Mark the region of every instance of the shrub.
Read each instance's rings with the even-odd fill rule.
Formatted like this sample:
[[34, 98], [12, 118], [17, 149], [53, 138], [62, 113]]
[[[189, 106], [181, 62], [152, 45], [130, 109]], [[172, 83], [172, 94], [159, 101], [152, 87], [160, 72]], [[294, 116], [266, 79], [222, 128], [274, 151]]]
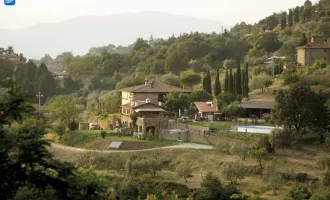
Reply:
[[326, 170], [322, 178], [323, 185], [326, 186], [330, 186], [330, 170]]
[[235, 163], [224, 163], [221, 167], [221, 172], [224, 176], [225, 178], [231, 182], [231, 184], [236, 184], [239, 179], [244, 179], [245, 175], [246, 175], [247, 169], [244, 165], [238, 162], [233, 162]]
[[287, 195], [285, 199], [286, 200], [307, 200], [311, 197], [311, 193], [310, 192], [307, 188], [300, 185], [298, 186], [296, 186], [293, 188], [291, 190]]
[[326, 13], [329, 17], [330, 15], [330, 10], [326, 11]]
[[105, 138], [107, 134], [106, 131], [101, 131], [100, 133], [102, 138], [104, 139]]
[[60, 139], [59, 135], [53, 132], [51, 132], [47, 133], [44, 137], [45, 139], [51, 142], [58, 143], [59, 143]]
[[291, 147], [296, 143], [297, 139], [296, 135], [291, 131], [287, 129], [277, 129], [273, 130], [270, 136], [270, 138], [269, 140], [272, 147], [276, 149], [286, 147]]
[[70, 123], [68, 128], [72, 131], [74, 131], [78, 129], [79, 125], [77, 122], [72, 122]]
[[307, 173], [297, 173], [295, 177], [296, 181], [299, 182], [306, 182], [307, 180]]
[[267, 165], [263, 171], [263, 180], [269, 184], [272, 188], [274, 196], [275, 194], [276, 196], [276, 192], [282, 184], [283, 183], [283, 179], [282, 175], [278, 169], [278, 166], [274, 165]]
[[66, 129], [66, 125], [64, 123], [60, 122], [58, 123], [56, 123], [53, 127], [54, 131], [60, 136], [62, 136], [64, 133]]
[[259, 149], [261, 148], [265, 148], [269, 154], [270, 153], [273, 152], [274, 149], [272, 145], [269, 140], [270, 140], [269, 137], [270, 136], [262, 136], [264, 137], [260, 138], [257, 144], [257, 148]]
[[150, 131], [148, 131], [145, 138], [147, 140], [154, 140], [155, 138], [154, 134]]

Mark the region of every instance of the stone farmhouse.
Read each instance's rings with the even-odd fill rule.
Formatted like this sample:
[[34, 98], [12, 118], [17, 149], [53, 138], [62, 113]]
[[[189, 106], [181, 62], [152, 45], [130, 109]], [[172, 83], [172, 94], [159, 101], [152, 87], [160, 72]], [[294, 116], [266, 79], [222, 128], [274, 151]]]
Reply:
[[165, 95], [172, 91], [175, 91], [185, 93], [191, 93], [192, 90], [176, 87], [166, 84], [161, 83], [154, 81], [150, 81], [146, 80], [144, 84], [127, 88], [124, 88], [120, 90], [122, 93], [122, 104], [121, 121], [124, 127], [133, 129], [139, 133], [144, 134], [150, 131], [154, 134], [160, 130], [158, 129], [166, 129], [168, 126], [168, 119], [166, 116], [167, 113], [163, 105]]
[[328, 62], [330, 62], [330, 46], [325, 44], [324, 40], [325, 41], [323, 36], [316, 35], [312, 35], [311, 37], [310, 35], [306, 45], [297, 47], [297, 60], [298, 66], [302, 66], [303, 67], [311, 65], [318, 59], [322, 59]]

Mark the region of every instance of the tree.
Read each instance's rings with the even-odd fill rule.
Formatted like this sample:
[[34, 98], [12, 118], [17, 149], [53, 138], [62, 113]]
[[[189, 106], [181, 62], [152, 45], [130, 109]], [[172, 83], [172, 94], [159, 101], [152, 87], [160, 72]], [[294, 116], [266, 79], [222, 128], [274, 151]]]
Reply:
[[167, 54], [165, 62], [165, 72], [168, 73], [172, 72], [173, 73], [177, 74], [181, 71], [186, 68], [186, 64], [180, 56], [180, 52], [177, 50], [171, 50], [173, 51], [169, 51]]
[[293, 14], [292, 9], [289, 9], [288, 23], [288, 26], [291, 27], [292, 27], [293, 23]]
[[267, 159], [268, 157], [268, 153], [266, 149], [267, 148], [262, 148], [258, 149], [252, 149], [248, 151], [248, 155], [252, 158], [256, 158], [257, 161], [261, 170], [263, 170], [262, 161], [263, 159]]
[[247, 168], [242, 164], [238, 162], [233, 162], [231, 163], [226, 163], [222, 164], [221, 168], [221, 172], [225, 178], [231, 182], [231, 184], [237, 184], [237, 181], [240, 180], [244, 179], [245, 176], [247, 172]]
[[276, 192], [283, 183], [284, 181], [282, 177], [282, 173], [279, 170], [279, 166], [278, 166], [273, 163], [272, 163], [268, 165], [263, 169], [263, 180], [271, 186], [273, 191], [273, 194], [276, 195]]
[[237, 79], [236, 76], [236, 72], [234, 72], [233, 75], [233, 93], [236, 94], [236, 83]]
[[283, 31], [286, 27], [286, 12], [283, 12], [281, 16], [281, 28]]
[[243, 101], [242, 100], [242, 96], [241, 95], [237, 95], [232, 93], [222, 93], [220, 94], [219, 94], [217, 98], [218, 102], [218, 107], [223, 109], [230, 104], [236, 101], [239, 102]]
[[233, 76], [232, 69], [230, 69], [229, 77], [228, 86], [228, 91], [229, 93], [233, 93], [234, 91], [233, 92], [234, 84], [234, 80]]
[[300, 16], [299, 10], [300, 12], [300, 8], [297, 6], [294, 10], [294, 23], [297, 23], [295, 24], [299, 23], [300, 19], [299, 15]]
[[211, 78], [210, 72], [209, 69], [208, 70], [205, 77], [204, 76], [203, 83], [203, 89], [210, 94], [212, 94]]
[[302, 38], [301, 36], [300, 44], [298, 45], [302, 46], [306, 45], [308, 41], [308, 40], [305, 33], [302, 33]]
[[149, 173], [153, 179], [154, 177], [155, 179], [157, 171], [161, 171], [162, 167], [162, 163], [161, 160], [153, 158], [149, 158], [145, 159], [135, 160], [132, 164], [132, 169], [139, 173], [140, 172]]
[[223, 65], [224, 69], [232, 69], [237, 67], [237, 61], [235, 60], [229, 59], [227, 59], [225, 60]]
[[244, 85], [245, 97], [248, 98], [249, 96], [249, 72], [248, 63], [246, 63], [245, 66], [245, 75], [244, 73], [245, 77], [244, 79], [245, 81]]
[[269, 53], [278, 50], [281, 46], [282, 45], [280, 41], [278, 39], [278, 33], [274, 32], [268, 32], [270, 33], [265, 33], [261, 35], [258, 39], [256, 43], [256, 45], [259, 50], [262, 49]]
[[312, 88], [302, 85], [296, 84], [291, 87], [287, 90], [279, 90], [275, 98], [275, 104], [274, 108], [272, 112], [272, 118], [278, 122], [284, 124], [284, 126], [295, 131], [299, 134], [303, 133], [307, 127], [324, 129], [329, 124], [328, 108], [324, 105], [325, 101], [322, 97], [310, 89]]
[[236, 78], [235, 89], [236, 87], [235, 92], [237, 94], [242, 95], [242, 86], [241, 73], [240, 64], [238, 61], [238, 65], [236, 73]]
[[48, 72], [47, 74], [47, 72], [43, 74], [37, 86], [37, 92], [41, 92], [46, 98], [52, 96], [57, 93], [56, 92], [57, 84], [53, 76]]
[[13, 54], [14, 53], [14, 49], [13, 46], [8, 46], [6, 50], [8, 53], [9, 54]]
[[59, 120], [63, 122], [68, 126], [71, 123], [75, 121], [77, 117], [80, 112], [80, 109], [76, 106], [77, 102], [77, 98], [76, 98], [72, 96], [63, 95], [54, 96], [51, 100], [47, 101], [43, 108], [45, 112], [48, 112], [52, 114], [54, 118]]
[[143, 40], [143, 38], [137, 38], [137, 39], [134, 44], [133, 46], [133, 50], [138, 51], [143, 50], [147, 50], [145, 49], [150, 48], [150, 46], [147, 41]]
[[223, 113], [228, 117], [231, 119], [233, 118], [237, 118], [243, 115], [245, 111], [245, 109], [241, 107], [243, 106], [241, 106], [236, 104], [231, 104], [227, 105], [227, 106], [223, 108]]
[[220, 79], [219, 68], [218, 66], [217, 71], [215, 82], [214, 91], [214, 96], [217, 97], [221, 92], [221, 86]]
[[[24, 97], [13, 81], [8, 79], [4, 81], [0, 80], [0, 85], [9, 89], [8, 95], [0, 101], [0, 109], [2, 113], [0, 116], [0, 142], [1, 146], [0, 161], [0, 186], [1, 190], [0, 199], [95, 199], [101, 199], [108, 195], [107, 191], [110, 188], [104, 183], [104, 179], [95, 174], [90, 171], [78, 171], [71, 165], [67, 163], [62, 163], [54, 159], [47, 149], [49, 143], [43, 138], [46, 132], [47, 122], [37, 114], [32, 106], [24, 100]], [[17, 123], [15, 127], [10, 126], [15, 121]], [[7, 128], [3, 127], [7, 124]]]
[[244, 162], [245, 160], [248, 155], [248, 151], [253, 148], [252, 147], [252, 146], [246, 143], [240, 142], [234, 142], [236, 143], [232, 143], [231, 146], [230, 151], [231, 153], [236, 155], [240, 157]]
[[171, 91], [170, 93], [166, 95], [164, 100], [165, 102], [164, 106], [165, 106], [167, 110], [175, 114], [176, 114], [179, 112], [179, 108], [182, 111], [189, 108], [190, 104], [188, 100], [188, 96], [186, 94], [175, 91]]
[[15, 66], [8, 60], [2, 59], [0, 59], [0, 79], [11, 78], [13, 75]]
[[186, 87], [191, 88], [195, 85], [200, 83], [201, 82], [201, 78], [199, 74], [198, 73], [186, 72], [184, 73], [182, 73], [181, 77], [180, 75], [180, 80], [181, 84], [185, 86]]
[[272, 80], [270, 76], [265, 74], [259, 74], [261, 75], [254, 76], [251, 81], [250, 85], [251, 89], [255, 90], [257, 89], [261, 89], [261, 91], [265, 91], [265, 89], [269, 87], [272, 84]]
[[222, 193], [222, 184], [219, 178], [210, 173], [211, 172], [207, 173], [201, 184], [201, 188], [198, 196], [197, 199], [202, 200], [208, 200], [221, 199]]
[[177, 170], [177, 173], [179, 177], [183, 177], [187, 183], [187, 179], [190, 175], [191, 177], [192, 170], [190, 166], [186, 165], [184, 165], [180, 166]]
[[201, 90], [195, 90], [190, 94], [188, 96], [189, 102], [204, 102], [211, 101], [213, 100], [213, 96], [204, 90], [200, 89]]
[[228, 70], [226, 70], [225, 77], [225, 91], [223, 92], [228, 93], [229, 93], [229, 79]]

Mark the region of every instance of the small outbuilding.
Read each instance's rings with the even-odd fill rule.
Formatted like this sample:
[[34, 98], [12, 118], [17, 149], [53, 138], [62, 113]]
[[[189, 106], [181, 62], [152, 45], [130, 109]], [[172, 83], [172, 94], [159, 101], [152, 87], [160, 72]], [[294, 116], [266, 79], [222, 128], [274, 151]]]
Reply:
[[198, 114], [195, 115], [195, 120], [198, 120], [202, 119], [208, 121], [218, 121], [221, 119], [222, 111], [218, 109], [217, 105], [213, 105], [215, 104], [212, 102], [195, 102], [192, 104], [194, 104], [198, 111]]
[[270, 113], [274, 106], [274, 103], [272, 102], [244, 102], [240, 105], [246, 110], [246, 117], [254, 117], [263, 118], [261, 117], [265, 114], [270, 114]]

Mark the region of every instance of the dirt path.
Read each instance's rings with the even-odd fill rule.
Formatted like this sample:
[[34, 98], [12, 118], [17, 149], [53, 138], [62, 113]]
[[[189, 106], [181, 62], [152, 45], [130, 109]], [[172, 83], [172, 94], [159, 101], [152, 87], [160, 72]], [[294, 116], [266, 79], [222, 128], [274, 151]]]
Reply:
[[165, 149], [187, 148], [196, 149], [204, 149], [208, 150], [213, 149], [213, 146], [208, 145], [204, 145], [192, 143], [186, 143], [178, 145], [162, 147], [150, 149], [134, 150], [93, 150], [78, 148], [72, 147], [54, 143], [51, 143], [51, 147], [55, 148], [64, 149], [80, 152], [88, 152], [107, 153], [115, 153], [132, 152], [149, 151]]

